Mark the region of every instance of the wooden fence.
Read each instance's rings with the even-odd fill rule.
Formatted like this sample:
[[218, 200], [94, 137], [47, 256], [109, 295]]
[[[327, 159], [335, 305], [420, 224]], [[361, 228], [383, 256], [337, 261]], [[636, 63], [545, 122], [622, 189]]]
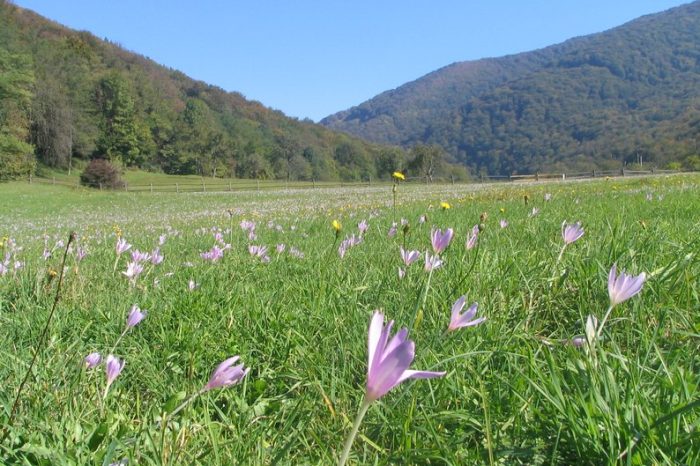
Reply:
[[[289, 189], [307, 189], [326, 188], [359, 187], [389, 185], [390, 181], [378, 181], [370, 179], [364, 181], [350, 182], [329, 182], [301, 181], [287, 182], [276, 180], [250, 180], [236, 181], [225, 179], [203, 179], [199, 182], [188, 181], [171, 184], [152, 183], [146, 184], [133, 184], [125, 183], [123, 188], [117, 190], [129, 192], [170, 192], [181, 193], [255, 191]], [[617, 170], [565, 173], [538, 173], [522, 175], [484, 176], [473, 177], [469, 182], [474, 183], [532, 182], [547, 181], [560, 181], [614, 177], [645, 176], [660, 175], [682, 173], [675, 170], [631, 170], [621, 169]], [[454, 184], [458, 182], [453, 178], [434, 177], [411, 177], [404, 181], [410, 184]], [[29, 183], [57, 185], [79, 188], [79, 181], [73, 182], [53, 178], [30, 176]]]

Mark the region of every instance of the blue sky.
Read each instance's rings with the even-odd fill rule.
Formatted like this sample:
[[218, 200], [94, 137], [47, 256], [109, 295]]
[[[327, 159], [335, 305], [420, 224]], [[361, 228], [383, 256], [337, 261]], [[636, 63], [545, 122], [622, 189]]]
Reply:
[[603, 31], [643, 15], [660, 11], [688, 2], [669, 0], [402, 0], [267, 0], [248, 1], [238, 0], [14, 0], [17, 5], [28, 8], [72, 28], [89, 31], [193, 77], [243, 95], [294, 117], [317, 120], [360, 103], [386, 90], [392, 89], [443, 66], [458, 61], [505, 55], [540, 48], [577, 36]]

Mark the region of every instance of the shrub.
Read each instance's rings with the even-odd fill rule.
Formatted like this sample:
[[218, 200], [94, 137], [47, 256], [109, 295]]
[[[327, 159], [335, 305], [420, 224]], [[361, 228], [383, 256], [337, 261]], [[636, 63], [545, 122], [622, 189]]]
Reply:
[[87, 166], [82, 173], [80, 177], [81, 184], [87, 186], [95, 188], [104, 188], [115, 189], [122, 188], [124, 184], [120, 177], [120, 173], [118, 169], [108, 161], [104, 159], [93, 159]]

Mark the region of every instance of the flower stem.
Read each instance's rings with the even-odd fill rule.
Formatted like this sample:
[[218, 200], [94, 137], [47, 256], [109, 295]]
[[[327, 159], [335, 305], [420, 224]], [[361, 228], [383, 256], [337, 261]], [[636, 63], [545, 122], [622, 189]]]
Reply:
[[601, 336], [603, 327], [608, 319], [614, 306], [612, 303], [607, 310], [599, 326], [598, 327], [596, 334], [596, 339], [599, 339]]
[[359, 427], [372, 401], [369, 401], [365, 398], [356, 417], [351, 431], [345, 442], [344, 449], [341, 457], [339, 461], [339, 466], [344, 466], [347, 461], [353, 443], [359, 429]]
[[419, 300], [417, 300], [414, 310], [413, 322], [412, 323], [412, 328], [415, 329], [417, 319], [420, 309], [425, 307], [425, 303], [427, 299], [428, 290], [430, 285], [433, 269], [431, 269], [428, 274], [428, 279], [427, 277], [426, 283], [421, 296]]
[[194, 393], [184, 401], [174, 410], [169, 414], [169, 417], [173, 417], [180, 411], [188, 405], [188, 404], [201, 395], [206, 391], [206, 388], [203, 388], [198, 391]]

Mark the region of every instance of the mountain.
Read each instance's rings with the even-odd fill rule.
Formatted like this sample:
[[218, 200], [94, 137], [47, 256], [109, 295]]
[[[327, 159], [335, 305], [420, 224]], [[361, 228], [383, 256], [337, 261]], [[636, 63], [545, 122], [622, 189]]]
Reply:
[[399, 148], [376, 145], [308, 122], [290, 118], [242, 96], [196, 80], [84, 31], [74, 31], [4, 0], [0, 0], [0, 180], [25, 176], [34, 169], [37, 161], [49, 166], [66, 168], [84, 166], [90, 158], [106, 158], [122, 167], [132, 166], [169, 173], [256, 178], [314, 179], [321, 180], [387, 177], [407, 161], [405, 152]]
[[596, 168], [614, 168], [639, 162], [660, 166], [700, 168], [700, 2], [696, 1], [661, 13], [645, 16], [605, 32], [576, 38], [539, 50], [507, 56], [452, 64], [393, 90], [385, 92], [357, 106], [325, 118], [320, 124], [377, 142], [411, 147], [416, 144], [437, 144], [476, 173], [506, 174], [553, 170], [590, 170]]

